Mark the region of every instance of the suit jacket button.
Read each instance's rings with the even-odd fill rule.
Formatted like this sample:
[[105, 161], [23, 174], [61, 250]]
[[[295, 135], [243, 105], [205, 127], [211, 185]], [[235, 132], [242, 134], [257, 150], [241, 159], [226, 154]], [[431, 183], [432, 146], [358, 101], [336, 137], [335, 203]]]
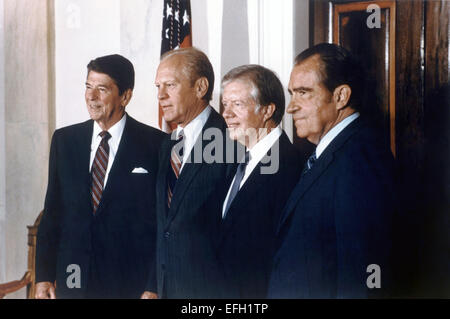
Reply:
[[170, 235], [170, 232], [165, 232], [164, 234], [164, 238], [169, 239]]

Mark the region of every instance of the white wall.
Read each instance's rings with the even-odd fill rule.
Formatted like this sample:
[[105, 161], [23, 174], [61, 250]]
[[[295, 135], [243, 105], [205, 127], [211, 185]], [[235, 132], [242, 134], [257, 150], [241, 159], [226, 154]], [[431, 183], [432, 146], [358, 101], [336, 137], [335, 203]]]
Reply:
[[[49, 115], [53, 109], [51, 96], [53, 92], [50, 82], [52, 65], [50, 61], [52, 56], [49, 42], [51, 38], [49, 7], [50, 1], [3, 0], [4, 25], [3, 42], [5, 64], [3, 69], [4, 81], [4, 144], [6, 150], [4, 154], [5, 204], [3, 229], [5, 236], [4, 244], [5, 264], [5, 281], [21, 279], [27, 268], [27, 225], [32, 225], [42, 208], [47, 179], [49, 140]], [[10, 297], [25, 297], [24, 289], [15, 295]]]
[[0, 0], [0, 282], [5, 282], [6, 278], [6, 262], [5, 231], [4, 227], [5, 221], [5, 180], [5, 117], [4, 76], [4, 35], [3, 0]]
[[215, 88], [213, 92], [213, 99], [210, 104], [219, 112], [220, 79], [221, 78], [222, 48], [222, 34], [223, 8], [224, 4], [222, 0], [191, 0], [192, 25], [193, 45], [205, 52], [208, 56], [213, 67], [215, 75]]
[[121, 0], [121, 33], [120, 52], [134, 63], [136, 73], [134, 95], [130, 103], [127, 107], [127, 111], [138, 120], [154, 127], [158, 127], [158, 113], [157, 92], [154, 83], [157, 67], [159, 63], [160, 53], [163, 1], [157, 0]]

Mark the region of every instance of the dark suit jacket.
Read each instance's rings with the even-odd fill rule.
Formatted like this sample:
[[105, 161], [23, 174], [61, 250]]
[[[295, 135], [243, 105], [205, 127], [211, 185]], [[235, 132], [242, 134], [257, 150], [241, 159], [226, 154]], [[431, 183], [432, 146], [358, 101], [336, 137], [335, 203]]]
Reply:
[[[175, 187], [170, 209], [167, 208], [167, 175], [170, 168], [169, 155], [174, 144], [168, 136], [163, 142], [160, 153], [160, 164], [157, 182], [157, 269], [158, 295], [163, 298], [216, 298], [225, 297], [225, 285], [223, 273], [218, 264], [215, 248], [217, 243], [218, 230], [221, 219], [219, 208], [225, 196], [224, 186], [229, 178], [233, 176], [236, 166], [223, 163], [186, 163], [181, 172]], [[202, 143], [202, 152], [210, 141], [201, 141], [203, 133], [207, 128], [217, 128], [225, 138], [226, 123], [216, 111], [213, 109], [196, 143]]]
[[282, 210], [290, 193], [299, 179], [303, 166], [298, 152], [289, 140], [284, 131], [269, 151], [268, 156], [274, 161], [279, 161], [279, 166], [277, 172], [273, 174], [261, 174], [261, 167], [270, 165], [266, 159], [259, 162], [239, 191], [231, 204], [222, 224], [220, 243], [218, 247], [218, 253], [227, 275], [228, 281], [233, 283], [234, 293], [233, 298], [265, 298], [266, 294], [274, 248], [276, 227]]
[[[144, 290], [146, 281], [153, 282], [153, 292], [156, 287], [155, 279], [148, 278], [148, 270], [155, 261], [155, 235], [156, 231], [155, 204], [155, 184], [158, 162], [157, 153], [164, 133], [138, 122], [127, 115], [127, 119], [115, 159], [112, 167], [98, 208], [94, 217], [90, 191], [90, 174], [89, 169], [93, 124], [92, 120], [56, 130], [52, 139], [50, 154], [48, 185], [43, 216], [38, 230], [36, 260], [36, 281], [56, 281], [56, 294], [58, 298], [85, 298], [94, 297], [117, 298], [137, 298]], [[79, 265], [81, 272], [81, 288], [68, 288], [66, 281], [71, 272], [67, 272], [67, 267], [72, 264]], [[132, 173], [133, 169], [140, 167], [146, 169], [148, 174]]]
[[[269, 288], [269, 298], [364, 298], [372, 296], [383, 296], [390, 284], [390, 274], [391, 270], [390, 257], [392, 238], [391, 230], [394, 206], [394, 165], [392, 155], [380, 136], [376, 134], [359, 117], [348, 126], [330, 143], [309, 172], [302, 177], [292, 193], [283, 212], [278, 231], [280, 246], [275, 257]], [[381, 289], [367, 289], [366, 281], [370, 274], [366, 272], [369, 264], [378, 264], [381, 268]]]

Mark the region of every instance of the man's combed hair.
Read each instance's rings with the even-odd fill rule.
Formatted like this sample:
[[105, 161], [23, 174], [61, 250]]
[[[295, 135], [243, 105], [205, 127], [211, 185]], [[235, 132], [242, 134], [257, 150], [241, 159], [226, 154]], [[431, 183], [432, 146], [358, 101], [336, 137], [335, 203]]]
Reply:
[[191, 80], [191, 87], [200, 77], [205, 77], [208, 82], [208, 89], [203, 99], [208, 102], [212, 99], [212, 95], [214, 87], [214, 73], [212, 65], [205, 53], [201, 51], [194, 47], [187, 48], [182, 48], [173, 50], [167, 52], [161, 56], [161, 61], [165, 60], [174, 56], [181, 56], [184, 60], [183, 67], [180, 71], [185, 73], [185, 76]]
[[252, 95], [258, 105], [262, 106], [266, 106], [272, 103], [275, 105], [275, 110], [271, 118], [276, 125], [280, 123], [284, 114], [285, 106], [285, 98], [283, 86], [281, 82], [274, 72], [262, 66], [252, 64], [250, 65], [242, 65], [231, 70], [222, 78], [222, 90], [229, 83], [235, 80], [241, 80], [248, 81], [253, 86]]
[[351, 89], [351, 96], [348, 105], [357, 111], [361, 110], [365, 87], [365, 73], [361, 63], [347, 50], [339, 45], [327, 43], [321, 43], [305, 50], [298, 55], [295, 59], [295, 65], [297, 65], [309, 58], [318, 54], [322, 63], [321, 64], [319, 73], [320, 79], [326, 88], [331, 92], [340, 85], [347, 84]]
[[99, 57], [93, 60], [91, 60], [87, 66], [88, 72], [92, 71], [100, 73], [106, 74], [113, 79], [117, 86], [119, 91], [119, 95], [122, 95], [125, 91], [129, 89], [133, 90], [135, 81], [135, 73], [133, 65], [129, 60], [122, 56], [117, 54], [113, 54], [115, 55], [110, 55]]

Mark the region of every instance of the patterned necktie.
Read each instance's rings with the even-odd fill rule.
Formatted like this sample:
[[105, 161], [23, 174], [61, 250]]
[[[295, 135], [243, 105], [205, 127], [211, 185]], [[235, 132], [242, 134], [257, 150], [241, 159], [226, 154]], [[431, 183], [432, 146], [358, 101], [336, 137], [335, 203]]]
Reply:
[[107, 131], [103, 131], [99, 134], [102, 139], [97, 149], [93, 164], [91, 170], [91, 191], [93, 207], [93, 212], [94, 216], [99, 204], [101, 199], [102, 193], [104, 186], [104, 181], [108, 165], [109, 153], [109, 148], [108, 141], [111, 136]]
[[244, 158], [244, 162], [241, 162], [238, 166], [235, 177], [226, 206], [224, 213], [223, 218], [225, 218], [231, 204], [238, 192], [240, 187], [240, 185], [245, 174], [245, 171], [248, 163], [251, 158], [249, 151], [246, 151], [245, 154]]
[[168, 170], [167, 183], [168, 187], [167, 192], [167, 205], [169, 209], [174, 191], [176, 183], [178, 179], [181, 169], [184, 150], [184, 145], [185, 141], [184, 137], [184, 132], [181, 130], [177, 137], [177, 139], [171, 150], [170, 164], [171, 168]]
[[316, 160], [317, 160], [316, 156], [316, 152], [314, 151], [311, 156], [310, 156], [305, 164], [304, 168], [302, 172], [302, 176], [308, 172], [313, 166]]

